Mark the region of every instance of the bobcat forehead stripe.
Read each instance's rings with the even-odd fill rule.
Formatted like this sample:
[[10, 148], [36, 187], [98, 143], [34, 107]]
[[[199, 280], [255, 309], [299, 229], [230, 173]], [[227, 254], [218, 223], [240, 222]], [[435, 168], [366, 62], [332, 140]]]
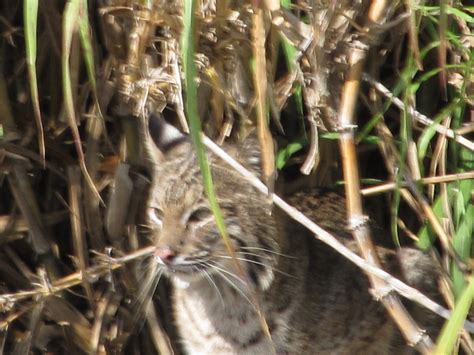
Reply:
[[174, 147], [180, 144], [188, 139], [186, 135], [183, 134], [177, 129], [171, 125], [165, 123], [162, 119], [155, 115], [151, 115], [149, 118], [148, 125], [150, 135], [153, 141], [160, 150], [165, 153]]

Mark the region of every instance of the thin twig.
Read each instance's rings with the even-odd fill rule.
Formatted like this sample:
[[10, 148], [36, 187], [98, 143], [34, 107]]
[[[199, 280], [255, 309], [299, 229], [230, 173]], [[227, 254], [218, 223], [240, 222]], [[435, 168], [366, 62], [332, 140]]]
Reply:
[[[291, 206], [276, 194], [272, 194], [271, 197], [274, 203], [292, 218], [300, 223], [316, 235], [314, 236], [319, 240], [330, 246], [342, 255], [351, 261], [366, 272], [372, 274], [385, 281], [390, 285], [391, 289], [399, 293], [404, 297], [418, 303], [433, 312], [446, 319], [450, 318], [451, 312], [435, 302], [431, 300], [419, 291], [409, 286], [380, 268], [372, 265], [346, 247], [333, 236], [329, 233], [320, 227], [295, 208]], [[204, 136], [202, 141], [211, 151], [222, 159], [239, 173], [258, 190], [266, 196], [268, 193], [268, 188], [258, 178], [230, 156], [210, 139]], [[470, 332], [474, 332], [474, 322], [465, 321], [464, 325], [466, 330]]]
[[392, 94], [384, 85], [370, 77], [369, 75], [364, 73], [362, 77], [363, 80], [371, 84], [375, 89], [388, 98], [401, 110], [406, 111], [419, 122], [427, 126], [434, 126], [437, 132], [443, 134], [459, 143], [459, 144], [472, 151], [474, 151], [474, 142], [471, 141], [462, 136], [457, 134], [451, 129], [445, 127], [435, 122], [426, 116], [419, 112], [415, 110], [412, 106], [408, 106], [401, 100], [397, 97]]
[[[443, 183], [461, 180], [474, 179], [474, 171], [471, 171], [454, 174], [450, 174], [439, 176], [434, 176], [423, 178], [419, 180], [413, 180], [416, 184], [420, 183], [425, 185], [426, 184], [432, 184]], [[366, 188], [361, 190], [361, 194], [364, 196], [367, 196], [386, 192], [391, 191], [398, 187], [408, 187], [407, 183], [398, 184], [394, 182], [390, 182], [383, 184]]]
[[[37, 297], [47, 297], [58, 293], [87, 281], [89, 282], [111, 271], [121, 267], [126, 263], [144, 257], [153, 255], [156, 249], [153, 245], [146, 248], [140, 249], [121, 257], [115, 258], [100, 254], [102, 261], [98, 264], [88, 268], [83, 272], [79, 271], [66, 276], [51, 282], [47, 280], [31, 290], [16, 292], [18, 293], [0, 294], [0, 310], [4, 309], [8, 309], [14, 306], [17, 302]], [[0, 330], [6, 329], [11, 322], [25, 312], [18, 312], [12, 316], [12, 315], [0, 321]]]
[[311, 115], [308, 120], [310, 126], [310, 130], [311, 138], [310, 147], [306, 158], [300, 169], [301, 173], [306, 175], [310, 174], [310, 173], [316, 164], [317, 159], [319, 151], [318, 152], [319, 145], [318, 130], [316, 122]]

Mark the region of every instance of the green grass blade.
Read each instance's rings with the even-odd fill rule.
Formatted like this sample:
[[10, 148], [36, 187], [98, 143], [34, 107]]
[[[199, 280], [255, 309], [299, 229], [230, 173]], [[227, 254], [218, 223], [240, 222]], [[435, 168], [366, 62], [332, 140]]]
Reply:
[[[89, 82], [91, 86], [92, 96], [94, 102], [97, 109], [97, 112], [102, 122], [102, 124], [105, 128], [105, 120], [102, 113], [99, 103], [97, 87], [95, 65], [91, 33], [91, 29], [88, 14], [88, 7], [87, 0], [81, 0], [79, 22], [79, 34], [84, 57], [85, 65]], [[104, 134], [106, 134], [106, 130], [104, 128]]]
[[458, 338], [459, 333], [468, 314], [474, 295], [474, 277], [470, 277], [467, 286], [462, 293], [455, 307], [450, 320], [445, 323], [437, 342], [437, 348], [435, 354], [440, 355], [452, 354]]
[[[453, 207], [453, 221], [455, 229], [455, 233], [453, 237], [453, 245], [456, 252], [464, 262], [469, 263], [473, 243], [474, 229], [474, 206], [471, 202], [471, 195], [474, 190], [474, 181], [471, 179], [459, 181], [453, 185], [454, 197], [452, 205]], [[460, 296], [465, 286], [465, 274], [453, 262], [452, 267], [453, 292], [457, 300]], [[462, 148], [459, 152], [459, 165], [457, 171], [468, 171], [472, 170], [474, 162], [474, 153]]]
[[436, 124], [438, 124], [445, 118], [449, 115], [452, 114], [455, 109], [462, 103], [460, 99], [456, 99], [452, 102], [437, 115], [433, 120], [434, 124], [427, 127], [423, 132], [418, 140], [417, 145], [418, 155], [418, 159], [420, 163], [420, 166], [423, 166], [423, 160], [427, 154], [430, 142], [437, 133], [436, 128]]
[[37, 30], [38, 0], [24, 0], [23, 9], [25, 33], [25, 38], [26, 60], [28, 71], [30, 89], [30, 93], [32, 100], [33, 109], [35, 117], [36, 125], [38, 132], [38, 138], [39, 152], [44, 167], [45, 165], [45, 151], [44, 134], [41, 116], [37, 79], [36, 66], [37, 48], [36, 34]]
[[94, 51], [92, 47], [92, 40], [90, 28], [89, 17], [88, 9], [86, 0], [81, 0], [81, 4], [79, 10], [79, 36], [81, 40], [81, 45], [84, 52], [84, 61], [86, 65], [87, 77], [91, 85], [92, 95], [98, 111], [101, 118], [102, 117], [102, 113], [99, 106], [99, 98], [97, 92], [97, 85], [95, 69], [94, 56]]
[[301, 139], [296, 141], [289, 143], [286, 147], [279, 150], [276, 159], [276, 165], [278, 170], [279, 170], [283, 169], [288, 161], [294, 154], [302, 149], [308, 144], [308, 140], [306, 139]]
[[[399, 156], [398, 168], [394, 175], [394, 179], [398, 187], [394, 191], [391, 206], [391, 231], [393, 242], [400, 247], [400, 242], [398, 226], [398, 222], [401, 199], [400, 186], [407, 170], [406, 166], [406, 162], [408, 151], [408, 146], [412, 138], [411, 115], [405, 110], [401, 112], [400, 133]], [[409, 88], [409, 84], [405, 91], [404, 100], [406, 105], [410, 97]], [[411, 83], [411, 77], [406, 78], [407, 82]]]
[[[437, 236], [434, 232], [429, 222], [425, 220], [425, 224], [420, 228], [418, 235], [417, 247], [425, 251], [426, 251], [430, 248], [437, 238]], [[444, 218], [444, 214], [443, 203], [441, 196], [438, 196], [432, 205], [432, 209], [437, 218], [440, 219]], [[452, 184], [448, 184], [448, 198], [450, 201], [453, 196], [453, 191]]]
[[198, 112], [197, 97], [197, 89], [195, 81], [197, 74], [194, 59], [194, 54], [195, 14], [194, 16], [195, 6], [195, 1], [191, 0], [184, 1], [184, 26], [182, 38], [183, 59], [186, 94], [185, 106], [190, 128], [190, 134], [195, 147], [204, 183], [204, 188], [210, 204], [211, 209], [214, 214], [217, 227], [231, 255], [233, 252], [224, 221], [222, 213], [218, 204], [213, 185], [211, 173], [201, 138], [202, 127]]
[[[457, 229], [453, 239], [453, 245], [456, 252], [462, 260], [468, 262], [469, 260], [472, 244], [473, 227], [474, 205], [470, 204], [467, 208], [466, 212]], [[465, 286], [465, 274], [453, 263], [452, 277], [453, 285], [453, 292], [457, 300], [462, 294], [461, 293]], [[459, 192], [458, 199], [464, 200], [461, 194]]]
[[75, 113], [72, 87], [70, 73], [70, 66], [69, 62], [72, 40], [77, 28], [80, 11], [80, 0], [71, 0], [66, 4], [63, 16], [62, 31], [63, 29], [62, 45], [61, 64], [63, 84], [63, 94], [66, 114], [69, 126], [72, 132], [73, 138], [78, 156], [81, 170], [90, 189], [96, 196], [99, 201], [103, 202], [87, 170], [84, 155], [81, 144], [81, 139], [77, 125]]
[[77, 129], [74, 106], [72, 87], [70, 73], [70, 66], [69, 61], [73, 36], [75, 31], [79, 14], [79, 0], [71, 0], [73, 1], [68, 1], [65, 7], [63, 18], [62, 29], [63, 29], [61, 61], [63, 83], [63, 91], [66, 115], [70, 124], [77, 149], [80, 150], [80, 138]]
[[84, 59], [87, 73], [91, 86], [95, 101], [98, 102], [97, 97], [97, 92], [96, 77], [93, 51], [88, 14], [87, 1], [81, 0], [79, 11], [79, 17], [78, 21], [79, 27], [79, 32], [81, 43], [82, 48], [84, 52]]

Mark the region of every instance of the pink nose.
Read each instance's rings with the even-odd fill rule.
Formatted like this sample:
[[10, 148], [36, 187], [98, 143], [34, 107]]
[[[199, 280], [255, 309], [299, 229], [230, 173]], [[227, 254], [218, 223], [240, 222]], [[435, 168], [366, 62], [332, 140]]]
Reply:
[[168, 247], [158, 247], [155, 252], [155, 254], [162, 262], [166, 264], [170, 264], [176, 256], [176, 251]]

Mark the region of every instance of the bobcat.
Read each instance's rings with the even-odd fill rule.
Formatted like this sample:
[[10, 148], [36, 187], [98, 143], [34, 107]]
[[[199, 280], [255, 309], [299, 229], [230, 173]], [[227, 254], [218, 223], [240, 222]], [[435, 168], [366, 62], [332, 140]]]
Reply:
[[[215, 156], [208, 154], [215, 189], [231, 242], [244, 275], [238, 272], [217, 229], [205, 195], [198, 161], [190, 140], [171, 126], [152, 116], [149, 122], [149, 138], [156, 155], [161, 157], [155, 164], [150, 194], [147, 204], [147, 213], [152, 237], [155, 241], [157, 260], [174, 286], [173, 300], [174, 316], [185, 352], [191, 354], [401, 354], [416, 352], [406, 344], [400, 333], [383, 308], [368, 292], [369, 286], [366, 276], [352, 264], [330, 248], [318, 241], [303, 227], [290, 219], [281, 211], [270, 205], [267, 198], [257, 191], [236, 172]], [[355, 246], [345, 228], [344, 199], [338, 194], [324, 189], [290, 195], [288, 201], [355, 250]], [[404, 276], [406, 281], [427, 292], [435, 290], [435, 277], [430, 259], [415, 249], [402, 249], [398, 254], [380, 247], [380, 256], [390, 272]], [[256, 141], [248, 140], [238, 147], [230, 146], [226, 150], [239, 161], [258, 174], [259, 154]], [[265, 333], [253, 302], [253, 298], [257, 300], [272, 338]]]

